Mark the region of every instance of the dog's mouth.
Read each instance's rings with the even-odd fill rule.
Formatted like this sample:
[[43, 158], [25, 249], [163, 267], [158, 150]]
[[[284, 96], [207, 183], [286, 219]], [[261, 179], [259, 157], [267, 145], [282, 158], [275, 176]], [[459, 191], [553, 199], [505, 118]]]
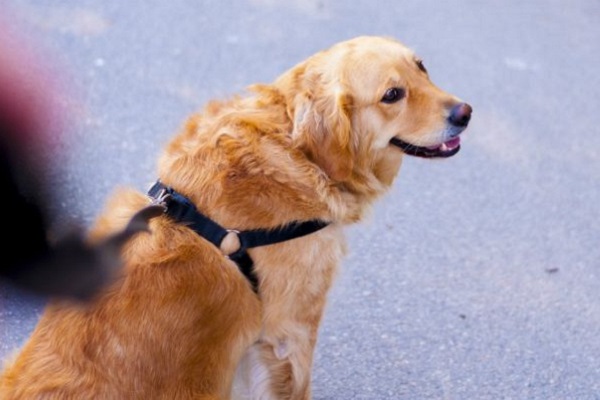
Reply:
[[458, 153], [460, 149], [460, 137], [457, 137], [438, 145], [422, 147], [411, 144], [395, 137], [390, 140], [390, 144], [398, 147], [405, 153], [409, 155], [425, 158], [448, 158]]

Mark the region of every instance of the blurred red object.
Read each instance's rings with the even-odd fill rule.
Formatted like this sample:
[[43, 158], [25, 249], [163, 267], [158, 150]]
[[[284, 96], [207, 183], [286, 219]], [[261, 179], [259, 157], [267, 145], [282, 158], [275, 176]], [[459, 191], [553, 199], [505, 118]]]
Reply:
[[138, 232], [147, 230], [147, 221], [159, 212], [154, 209], [144, 210], [136, 216], [125, 230], [94, 246], [87, 244], [82, 232], [75, 232], [55, 243], [48, 241], [48, 210], [55, 199], [47, 172], [60, 157], [56, 152], [56, 146], [64, 129], [66, 115], [58, 100], [66, 93], [59, 83], [58, 76], [47, 54], [35, 46], [6, 21], [0, 18], [0, 185], [2, 192], [0, 199], [0, 208], [6, 215], [2, 226], [4, 233], [0, 242], [2, 253], [0, 265], [0, 276], [3, 280], [43, 295], [83, 299], [88, 299], [115, 277], [120, 265], [119, 251], [128, 239]]

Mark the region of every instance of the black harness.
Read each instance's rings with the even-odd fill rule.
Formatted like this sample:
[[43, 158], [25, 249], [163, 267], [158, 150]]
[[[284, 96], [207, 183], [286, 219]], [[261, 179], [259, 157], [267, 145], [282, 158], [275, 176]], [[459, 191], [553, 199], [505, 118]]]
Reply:
[[[236, 263], [241, 271], [251, 284], [254, 291], [258, 294], [258, 278], [253, 268], [253, 261], [246, 250], [251, 248], [279, 243], [301, 237], [315, 232], [327, 226], [330, 223], [320, 220], [314, 220], [302, 222], [295, 221], [280, 227], [271, 229], [261, 229], [242, 231], [224, 228], [198, 211], [194, 204], [187, 198], [170, 187], [158, 181], [149, 189], [148, 194], [152, 199], [154, 204], [164, 206], [166, 214], [176, 222], [184, 224], [222, 251], [224, 255]], [[233, 236], [234, 249], [225, 251], [224, 246], [224, 239], [228, 236]]]

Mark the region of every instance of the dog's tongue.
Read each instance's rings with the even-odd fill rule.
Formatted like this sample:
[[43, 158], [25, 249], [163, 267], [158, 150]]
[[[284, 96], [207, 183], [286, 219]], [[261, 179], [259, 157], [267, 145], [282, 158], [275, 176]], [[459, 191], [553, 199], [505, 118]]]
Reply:
[[452, 150], [456, 149], [460, 144], [460, 137], [456, 137], [456, 138], [450, 140], [439, 145], [433, 146], [428, 146], [427, 148], [431, 150], [451, 151]]

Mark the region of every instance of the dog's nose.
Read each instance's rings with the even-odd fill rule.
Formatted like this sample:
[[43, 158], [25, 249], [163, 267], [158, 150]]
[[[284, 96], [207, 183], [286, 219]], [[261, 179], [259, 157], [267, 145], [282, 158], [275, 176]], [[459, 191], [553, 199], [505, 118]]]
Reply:
[[466, 103], [459, 103], [452, 108], [449, 115], [448, 120], [453, 126], [462, 127], [466, 127], [470, 120], [472, 111], [472, 107]]

